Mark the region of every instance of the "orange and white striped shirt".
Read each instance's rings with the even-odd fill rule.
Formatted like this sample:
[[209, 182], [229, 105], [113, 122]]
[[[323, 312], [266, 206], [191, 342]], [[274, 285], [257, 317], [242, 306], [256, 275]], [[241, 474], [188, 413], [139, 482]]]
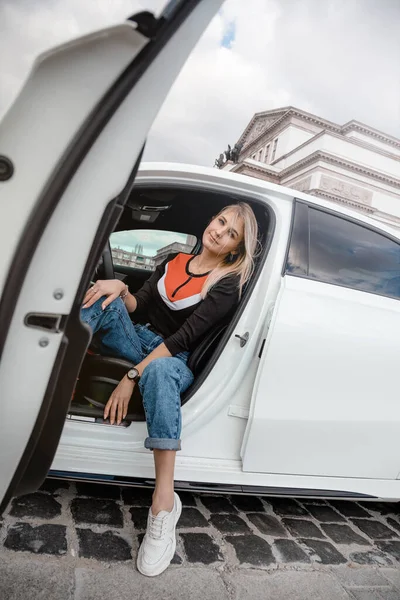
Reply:
[[201, 302], [201, 291], [209, 273], [197, 275], [190, 272], [189, 267], [194, 255], [188, 255], [181, 253], [165, 265], [165, 270], [163, 275], [158, 281], [157, 285], [158, 291], [164, 303], [172, 310], [176, 311], [191, 307]]
[[238, 279], [236, 275], [227, 276], [211, 288], [203, 300], [201, 296], [201, 291], [209, 273], [195, 274], [190, 272], [190, 263], [194, 256], [180, 253], [176, 255], [171, 255], [160, 265], [137, 293], [133, 294], [136, 299], [138, 316], [141, 322], [149, 323], [164, 338], [164, 342], [171, 354], [175, 355], [183, 351], [190, 351], [199, 340], [215, 325], [232, 312], [238, 301]]

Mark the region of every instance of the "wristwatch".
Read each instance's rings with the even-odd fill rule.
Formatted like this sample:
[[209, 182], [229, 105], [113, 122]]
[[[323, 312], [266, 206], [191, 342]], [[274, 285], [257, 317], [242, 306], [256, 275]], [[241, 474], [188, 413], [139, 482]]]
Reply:
[[140, 379], [140, 375], [138, 371], [138, 370], [134, 367], [128, 371], [126, 375], [127, 375], [128, 379], [135, 382], [136, 383], [138, 383]]

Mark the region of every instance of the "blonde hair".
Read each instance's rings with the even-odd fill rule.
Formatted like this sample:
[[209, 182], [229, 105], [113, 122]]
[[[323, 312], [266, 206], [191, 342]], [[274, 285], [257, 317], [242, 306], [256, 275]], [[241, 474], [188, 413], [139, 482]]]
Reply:
[[243, 239], [239, 244], [233, 261], [230, 261], [228, 256], [224, 257], [220, 264], [214, 269], [207, 278], [203, 286], [201, 293], [203, 299], [213, 286], [222, 279], [232, 274], [237, 274], [239, 281], [239, 296], [241, 298], [243, 287], [250, 278], [254, 270], [254, 260], [258, 252], [259, 243], [258, 240], [258, 227], [256, 218], [252, 209], [247, 203], [241, 202], [224, 207], [214, 218], [228, 211], [234, 212], [236, 219], [242, 219], [244, 228]]

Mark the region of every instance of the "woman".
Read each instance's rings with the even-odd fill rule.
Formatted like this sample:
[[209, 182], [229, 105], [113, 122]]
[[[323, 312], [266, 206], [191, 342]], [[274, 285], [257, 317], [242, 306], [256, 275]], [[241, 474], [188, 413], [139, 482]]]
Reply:
[[[193, 382], [193, 375], [186, 364], [190, 351], [204, 334], [233, 311], [240, 297], [243, 286], [252, 274], [257, 241], [257, 223], [251, 207], [243, 202], [225, 208], [213, 219], [203, 233], [201, 254], [196, 255], [178, 254], [161, 264], [136, 294], [131, 294], [124, 283], [118, 280], [97, 281], [85, 296], [81, 319], [90, 325], [94, 333], [99, 332], [103, 353], [124, 358], [134, 363], [135, 367], [126, 374], [113, 392], [104, 410], [104, 419], [110, 418], [111, 424], [119, 424], [128, 412], [128, 405], [135, 385], [139, 385], [143, 400], [148, 431], [145, 447], [153, 450], [156, 483], [148, 519], [146, 533], [138, 554], [137, 565], [140, 572], [148, 576], [158, 575], [168, 567], [175, 553], [175, 528], [182, 509], [179, 497], [174, 491], [174, 471], [176, 450], [180, 450], [181, 415], [180, 396]], [[133, 324], [128, 314], [136, 311], [148, 325]]]

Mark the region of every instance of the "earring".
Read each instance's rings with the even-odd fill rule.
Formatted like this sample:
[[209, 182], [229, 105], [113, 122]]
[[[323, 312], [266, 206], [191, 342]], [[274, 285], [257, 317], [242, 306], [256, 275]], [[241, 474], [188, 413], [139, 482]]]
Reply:
[[231, 252], [229, 255], [228, 260], [230, 263], [234, 262], [235, 258], [235, 255]]

